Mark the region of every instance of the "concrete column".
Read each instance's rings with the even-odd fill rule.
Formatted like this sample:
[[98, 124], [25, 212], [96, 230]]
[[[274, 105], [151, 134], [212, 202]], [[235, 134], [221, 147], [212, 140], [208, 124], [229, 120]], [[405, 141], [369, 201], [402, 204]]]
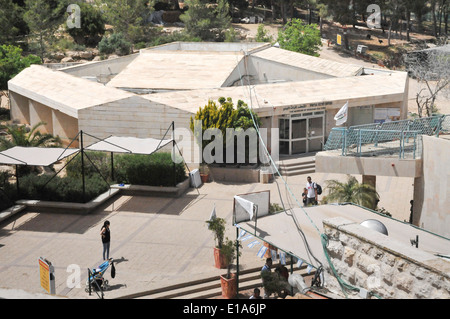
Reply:
[[412, 224], [421, 227], [424, 225], [420, 225], [420, 223], [424, 201], [424, 193], [425, 181], [423, 176], [421, 176], [414, 179], [413, 203], [413, 209]]
[[[63, 144], [68, 144], [79, 132], [77, 119], [71, 117], [57, 110], [52, 110], [53, 134], [55, 136], [59, 136], [63, 140]], [[79, 145], [74, 142], [75, 143], [71, 145], [75, 147]]]
[[11, 119], [12, 119], [14, 123], [23, 124], [29, 124], [30, 122], [29, 99], [19, 94], [10, 91], [9, 93], [10, 99], [10, 108]]
[[30, 126], [33, 126], [40, 122], [44, 122], [46, 124], [39, 127], [38, 130], [42, 133], [46, 133], [53, 134], [53, 128], [52, 111], [49, 107], [35, 101], [29, 99]]

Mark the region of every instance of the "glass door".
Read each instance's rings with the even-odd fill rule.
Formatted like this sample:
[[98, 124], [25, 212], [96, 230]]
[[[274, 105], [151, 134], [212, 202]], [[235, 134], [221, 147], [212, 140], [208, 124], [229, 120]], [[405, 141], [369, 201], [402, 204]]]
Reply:
[[308, 113], [309, 116], [303, 116], [279, 118], [279, 150], [280, 154], [290, 155], [321, 151], [322, 149], [324, 138], [324, 117], [323, 113], [320, 115], [315, 115], [312, 113]]
[[289, 141], [290, 131], [290, 118], [280, 118], [279, 121], [279, 150], [280, 154], [290, 155], [290, 145]]
[[307, 152], [307, 119], [291, 119], [292, 126], [291, 135], [291, 150], [290, 154], [296, 154], [303, 153]]
[[308, 148], [307, 152], [312, 152], [321, 151], [322, 149], [324, 135], [323, 131], [324, 123], [323, 125], [324, 119], [324, 117], [314, 117], [312, 118], [308, 118]]

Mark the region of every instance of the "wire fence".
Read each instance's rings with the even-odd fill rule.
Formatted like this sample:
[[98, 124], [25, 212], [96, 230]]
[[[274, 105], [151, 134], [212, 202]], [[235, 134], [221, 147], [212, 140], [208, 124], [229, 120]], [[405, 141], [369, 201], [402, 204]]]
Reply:
[[394, 156], [401, 158], [415, 158], [420, 157], [422, 148], [422, 135], [433, 135], [438, 136], [442, 134], [450, 134], [450, 115], [436, 115], [431, 117], [379, 123], [368, 124], [353, 126], [346, 128], [339, 128], [337, 127], [332, 129], [323, 150], [340, 150], [343, 156], [377, 156], [381, 155]]

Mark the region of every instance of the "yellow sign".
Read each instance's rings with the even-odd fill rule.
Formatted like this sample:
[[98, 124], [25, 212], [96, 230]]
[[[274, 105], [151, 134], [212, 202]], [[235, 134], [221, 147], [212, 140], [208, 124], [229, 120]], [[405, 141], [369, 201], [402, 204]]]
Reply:
[[337, 43], [338, 45], [342, 45], [342, 40], [341, 35], [338, 34], [337, 37]]
[[41, 258], [39, 259], [40, 277], [40, 281], [42, 288], [43, 288], [49, 293], [51, 293], [50, 288], [50, 267], [46, 260], [45, 260]]

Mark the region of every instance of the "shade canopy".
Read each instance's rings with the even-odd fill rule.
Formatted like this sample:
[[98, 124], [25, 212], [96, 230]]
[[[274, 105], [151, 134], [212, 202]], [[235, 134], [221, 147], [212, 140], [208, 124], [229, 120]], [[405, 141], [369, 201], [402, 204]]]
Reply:
[[146, 155], [152, 154], [173, 141], [172, 139], [166, 140], [162, 139], [146, 138], [124, 137], [111, 136], [101, 141], [95, 143], [85, 148], [86, 150], [95, 151], [102, 151], [118, 153], [147, 154]]
[[77, 149], [69, 148], [54, 148], [34, 147], [30, 147], [16, 146], [7, 150], [0, 152], [0, 164], [17, 165], [40, 166], [49, 166], [60, 160], [77, 153], [81, 150]]

